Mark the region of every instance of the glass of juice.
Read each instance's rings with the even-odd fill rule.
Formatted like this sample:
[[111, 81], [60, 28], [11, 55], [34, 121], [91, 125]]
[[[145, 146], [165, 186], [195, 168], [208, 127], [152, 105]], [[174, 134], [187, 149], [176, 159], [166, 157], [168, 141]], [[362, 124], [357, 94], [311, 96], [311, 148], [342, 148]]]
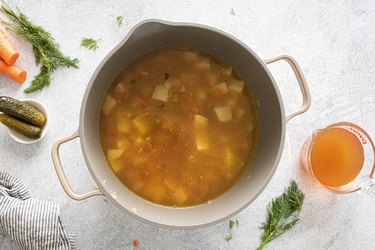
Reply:
[[325, 128], [314, 131], [311, 137], [307, 138], [302, 148], [301, 155], [301, 162], [304, 167], [320, 185], [336, 193], [344, 194], [368, 189], [375, 184], [374, 176], [375, 166], [375, 149], [374, 144], [367, 132], [357, 125], [347, 122], [340, 122], [331, 125]]

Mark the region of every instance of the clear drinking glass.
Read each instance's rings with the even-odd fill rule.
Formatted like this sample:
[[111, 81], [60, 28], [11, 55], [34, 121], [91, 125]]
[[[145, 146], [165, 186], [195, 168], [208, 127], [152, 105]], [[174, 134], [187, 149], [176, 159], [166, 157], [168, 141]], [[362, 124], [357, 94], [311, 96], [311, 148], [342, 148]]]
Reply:
[[[340, 122], [331, 125], [323, 129], [318, 129], [313, 132], [312, 136], [308, 137], [304, 143], [302, 147], [301, 154], [301, 164], [305, 169], [314, 179], [317, 182], [323, 187], [328, 189], [336, 193], [342, 194], [355, 192], [361, 190], [367, 191], [371, 189], [371, 187], [375, 188], [375, 181], [374, 177], [375, 165], [375, 149], [374, 144], [372, 140], [366, 131], [357, 125], [347, 122]], [[317, 136], [322, 132], [326, 130], [332, 129], [333, 128], [339, 128], [344, 129], [355, 135], [355, 136], [359, 141], [363, 148], [364, 158], [363, 165], [359, 173], [356, 178], [352, 181], [344, 185], [338, 187], [328, 186], [320, 182], [314, 174], [313, 169], [311, 163], [311, 152]]]

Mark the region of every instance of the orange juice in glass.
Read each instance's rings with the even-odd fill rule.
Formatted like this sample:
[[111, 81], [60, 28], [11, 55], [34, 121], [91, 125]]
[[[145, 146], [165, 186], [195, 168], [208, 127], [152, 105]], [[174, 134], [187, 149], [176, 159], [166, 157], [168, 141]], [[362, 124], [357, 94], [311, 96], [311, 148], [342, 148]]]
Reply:
[[336, 193], [349, 193], [368, 189], [375, 184], [374, 176], [375, 162], [375, 149], [374, 144], [367, 132], [357, 125], [347, 122], [339, 122], [331, 125], [323, 129], [319, 129], [313, 132], [313, 135], [306, 140], [302, 148], [301, 155], [301, 163], [305, 168], [320, 185]]

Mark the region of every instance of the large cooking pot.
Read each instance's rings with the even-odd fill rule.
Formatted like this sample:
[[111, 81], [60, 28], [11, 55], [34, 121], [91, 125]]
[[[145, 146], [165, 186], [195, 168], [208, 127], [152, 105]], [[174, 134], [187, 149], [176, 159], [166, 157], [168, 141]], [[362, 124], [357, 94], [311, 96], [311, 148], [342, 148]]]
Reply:
[[[198, 24], [184, 23], [175, 23], [157, 20], [146, 20], [135, 26], [129, 33], [103, 60], [97, 68], [90, 80], [83, 99], [80, 116], [79, 130], [72, 135], [55, 143], [52, 149], [52, 157], [58, 177], [65, 191], [72, 199], [83, 200], [96, 195], [105, 195], [108, 200], [133, 217], [153, 225], [170, 228], [186, 229], [199, 228], [215, 224], [230, 218], [244, 209], [258, 197], [272, 178], [280, 159], [284, 144], [286, 123], [293, 117], [308, 110], [311, 102], [309, 90], [302, 72], [296, 61], [288, 55], [284, 55], [268, 60], [262, 60], [247, 46], [232, 36], [216, 29]], [[259, 140], [255, 156], [243, 176], [230, 190], [208, 203], [196, 206], [184, 208], [175, 208], [157, 205], [147, 201], [136, 195], [120, 182], [110, 168], [102, 150], [99, 135], [99, 121], [104, 95], [118, 74], [124, 67], [144, 54], [157, 49], [168, 46], [191, 47], [207, 52], [232, 65], [235, 70], [248, 84], [259, 104], [259, 117], [260, 123]], [[84, 157], [90, 172], [98, 187], [94, 190], [85, 194], [78, 194], [74, 192], [65, 176], [59, 157], [59, 149], [60, 145], [79, 136]], [[298, 81], [303, 97], [303, 104], [299, 110], [285, 117], [283, 103], [278, 88], [266, 65], [279, 60], [283, 60], [289, 63]]]

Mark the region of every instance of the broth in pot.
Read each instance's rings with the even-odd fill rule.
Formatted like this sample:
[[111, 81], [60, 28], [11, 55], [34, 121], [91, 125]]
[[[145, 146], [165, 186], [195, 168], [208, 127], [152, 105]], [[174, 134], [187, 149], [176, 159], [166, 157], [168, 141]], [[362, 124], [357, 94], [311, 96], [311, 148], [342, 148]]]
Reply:
[[248, 167], [256, 148], [258, 129], [258, 115], [255, 99], [243, 80], [233, 71], [231, 66], [204, 52], [185, 48], [163, 48], [144, 55], [126, 67], [116, 78], [106, 94], [100, 117], [100, 134], [101, 142], [107, 161], [120, 181], [133, 192], [147, 200], [160, 205], [182, 207], [198, 205], [214, 199], [232, 187]]

